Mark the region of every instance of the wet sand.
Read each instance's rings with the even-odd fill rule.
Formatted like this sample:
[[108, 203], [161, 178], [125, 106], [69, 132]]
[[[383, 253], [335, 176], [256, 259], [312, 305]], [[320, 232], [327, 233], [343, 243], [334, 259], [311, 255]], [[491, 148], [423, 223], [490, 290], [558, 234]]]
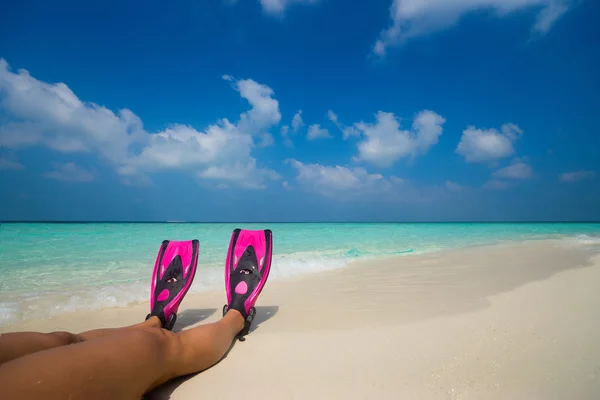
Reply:
[[[151, 399], [241, 398], [250, 399], [485, 399], [591, 399], [600, 397], [600, 322], [597, 312], [600, 301], [600, 256], [592, 249], [559, 240], [545, 240], [448, 251], [425, 255], [409, 255], [389, 259], [353, 263], [348, 268], [268, 283], [257, 304], [257, 319], [245, 342], [236, 342], [224, 360], [207, 371], [166, 384], [147, 396]], [[42, 321], [28, 321], [2, 330], [75, 331], [126, 325], [141, 321], [148, 312], [148, 304], [122, 309], [107, 309], [92, 313], [74, 313]], [[224, 301], [224, 290], [187, 296], [182, 305], [176, 331], [219, 319]]]

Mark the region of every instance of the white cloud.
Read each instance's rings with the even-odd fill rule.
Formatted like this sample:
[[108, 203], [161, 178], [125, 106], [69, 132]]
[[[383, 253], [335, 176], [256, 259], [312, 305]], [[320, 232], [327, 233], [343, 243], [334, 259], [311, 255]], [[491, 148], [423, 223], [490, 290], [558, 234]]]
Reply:
[[333, 136], [331, 135], [327, 129], [323, 128], [318, 124], [314, 124], [309, 127], [307, 137], [308, 140], [325, 139], [332, 138]]
[[511, 123], [507, 123], [501, 126], [501, 130], [502, 134], [512, 140], [516, 140], [523, 134], [523, 130], [515, 124]]
[[240, 115], [239, 123], [231, 123], [226, 119], [220, 120], [203, 131], [199, 131], [187, 125], [175, 124], [160, 132], [152, 134], [145, 131], [141, 119], [125, 108], [116, 113], [95, 104], [82, 102], [64, 83], [50, 84], [31, 77], [27, 71], [21, 70], [16, 73], [9, 71], [7, 62], [0, 58], [0, 107], [11, 119], [0, 127], [0, 145], [13, 149], [36, 145], [44, 145], [53, 150], [65, 153], [80, 152], [95, 153], [108, 162], [124, 177], [149, 182], [146, 172], [164, 169], [178, 169], [187, 170], [207, 179], [220, 179], [247, 187], [261, 187], [264, 179], [273, 179], [276, 175], [273, 171], [259, 168], [251, 153], [257, 139], [259, 147], [272, 144], [273, 139], [268, 130], [280, 122], [279, 104], [272, 89], [249, 79], [237, 80], [227, 75], [223, 76], [252, 107]]
[[42, 176], [46, 178], [60, 181], [69, 182], [90, 182], [95, 180], [94, 174], [81, 168], [73, 163], [54, 163], [53, 165], [55, 169], [52, 171], [43, 173]]
[[[41, 143], [44, 138], [43, 131], [39, 125], [29, 122], [19, 122], [13, 123], [9, 122], [3, 125], [0, 125], [0, 147], [4, 147], [12, 149], [18, 149], [23, 148]], [[2, 103], [0, 100], [0, 110], [2, 107]]]
[[468, 127], [463, 133], [455, 152], [463, 156], [466, 162], [473, 163], [478, 163], [494, 161], [508, 157], [514, 154], [513, 142], [524, 133], [519, 127], [513, 124], [506, 124], [501, 127], [501, 131], [494, 129], [478, 129], [474, 127]]
[[353, 126], [346, 126], [340, 122], [338, 116], [332, 110], [328, 110], [327, 117], [343, 134], [344, 141], [350, 137], [355, 136], [360, 136], [361, 132]]
[[342, 166], [325, 166], [318, 164], [305, 164], [294, 159], [285, 161], [289, 164], [297, 171], [297, 180], [305, 187], [309, 190], [325, 196], [332, 196], [341, 192], [345, 194], [363, 194], [374, 191], [378, 192], [389, 189], [393, 185], [397, 185], [402, 183], [401, 179], [397, 179], [393, 181], [386, 179], [381, 174], [369, 174], [364, 168], [358, 167], [352, 169]]
[[583, 171], [569, 172], [561, 173], [558, 178], [560, 182], [567, 183], [576, 182], [589, 179], [593, 179], [596, 175], [596, 171], [587, 171]]
[[297, 171], [296, 180], [301, 187], [308, 191], [340, 201], [351, 200], [369, 199], [396, 204], [407, 203], [422, 205], [437, 201], [452, 191], [456, 191], [458, 185], [446, 188], [437, 185], [421, 188], [413, 186], [410, 182], [395, 176], [385, 177], [377, 173], [370, 173], [365, 169], [361, 167], [350, 168], [338, 165], [332, 166], [327, 166], [315, 163], [311, 164], [306, 164], [294, 159], [285, 161]]
[[327, 118], [341, 131], [343, 132], [344, 138], [345, 139], [346, 139], [350, 136], [352, 136], [355, 131], [354, 129], [349, 129], [339, 122], [338, 116], [332, 110], [328, 110], [327, 114]]
[[233, 82], [233, 86], [240, 94], [245, 99], [249, 102], [251, 109], [247, 112], [241, 114], [238, 128], [245, 133], [264, 136], [266, 130], [278, 124], [281, 120], [281, 114], [279, 110], [279, 102], [273, 97], [274, 91], [269, 87], [250, 79], [236, 80], [230, 76], [226, 75], [223, 79]]
[[327, 115], [328, 119], [335, 124], [339, 126], [338, 117], [332, 110], [328, 110]]
[[264, 179], [277, 180], [281, 177], [274, 171], [267, 169], [263, 169], [257, 168], [255, 159], [251, 159], [248, 163], [244, 164], [236, 162], [235, 164], [225, 167], [211, 166], [198, 173], [198, 176], [205, 179], [221, 181], [226, 181], [234, 183], [238, 186], [250, 189], [262, 189], [266, 187], [264, 183]]
[[297, 132], [304, 124], [301, 114], [302, 114], [302, 110], [298, 110], [294, 116], [293, 117], [291, 125], [293, 129], [294, 132]]
[[138, 155], [127, 160], [127, 164], [146, 171], [171, 168], [186, 168], [217, 163], [225, 159], [237, 160], [248, 156], [252, 145], [252, 137], [241, 132], [236, 125], [224, 119], [208, 127], [204, 132], [200, 132], [187, 125], [174, 125], [161, 132], [149, 136], [147, 144]]
[[494, 172], [493, 176], [497, 178], [518, 179], [528, 179], [533, 176], [533, 172], [531, 166], [530, 166], [519, 159], [515, 159], [509, 166], [505, 167]]
[[308, 5], [315, 4], [321, 0], [260, 0], [260, 3], [264, 11], [269, 14], [275, 16], [279, 16], [283, 15], [286, 9], [293, 5]]
[[293, 147], [293, 142], [289, 134], [296, 134], [299, 130], [304, 124], [301, 114], [302, 114], [302, 110], [298, 110], [294, 115], [291, 122], [291, 130], [289, 125], [285, 125], [280, 129], [280, 133], [284, 140], [284, 144], [288, 147]]
[[242, 187], [251, 188], [261, 188], [265, 186], [261, 183], [267, 178], [273, 179], [277, 176], [274, 171], [258, 168], [255, 159], [250, 155], [253, 144], [251, 135], [243, 132], [234, 124], [230, 123], [226, 118], [212, 125], [202, 132], [197, 131], [191, 127], [183, 125], [175, 125], [159, 133], [150, 135], [149, 141], [139, 155], [131, 158], [127, 161], [127, 167], [131, 168], [130, 172], [121, 171], [121, 173], [134, 176], [140, 171], [148, 171], [164, 169], [185, 169], [198, 171], [198, 177], [214, 180], [219, 180], [235, 183]]
[[43, 143], [50, 148], [62, 152], [95, 152], [112, 163], [119, 162], [127, 157], [129, 145], [143, 142], [146, 136], [140, 119], [128, 109], [122, 109], [116, 114], [104, 107], [91, 103], [82, 102], [64, 83], [49, 84], [31, 77], [27, 71], [20, 69], [17, 74], [9, 71], [7, 61], [0, 58], [0, 108], [18, 119], [2, 127], [1, 145], [14, 148]]
[[260, 142], [258, 143], [258, 147], [268, 147], [274, 144], [275, 143], [273, 135], [267, 132], [265, 132], [260, 135]]
[[574, 0], [431, 0], [427, 1], [419, 0], [393, 0], [390, 10], [390, 26], [382, 31], [373, 48], [373, 53], [381, 57], [385, 56], [387, 49], [393, 46], [400, 45], [412, 38], [437, 32], [454, 26], [465, 15], [473, 11], [488, 10], [500, 18], [508, 17], [518, 11], [525, 10], [537, 11], [537, 17], [531, 32], [536, 35], [542, 35], [548, 32], [556, 21], [568, 10]]
[[567, 12], [572, 1], [566, 0], [547, 0], [543, 3], [547, 4], [539, 13], [536, 19], [535, 25], [533, 27], [533, 32], [543, 35], [547, 33], [555, 22]]
[[379, 111], [376, 115], [376, 122], [372, 124], [363, 122], [355, 123], [353, 127], [344, 129], [344, 138], [361, 135], [366, 138], [358, 144], [359, 153], [356, 159], [368, 162], [382, 167], [389, 166], [401, 158], [409, 156], [415, 157], [420, 154], [426, 153], [430, 147], [436, 144], [443, 130], [444, 118], [432, 111], [424, 110], [417, 114], [413, 122], [412, 130], [400, 130], [400, 122], [393, 113]]

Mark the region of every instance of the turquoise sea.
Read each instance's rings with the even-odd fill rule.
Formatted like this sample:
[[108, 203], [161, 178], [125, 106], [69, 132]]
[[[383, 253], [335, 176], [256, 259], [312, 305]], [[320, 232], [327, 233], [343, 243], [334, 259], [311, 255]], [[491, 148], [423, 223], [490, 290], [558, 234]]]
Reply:
[[201, 241], [198, 273], [190, 292], [223, 287], [223, 266], [231, 232], [237, 227], [252, 229], [270, 228], [274, 235], [274, 255], [270, 280], [344, 267], [350, 262], [361, 259], [430, 252], [446, 249], [504, 242], [553, 238], [563, 238], [576, 244], [600, 245], [600, 223], [272, 223], [250, 224], [209, 223], [1, 223], [0, 231], [0, 326], [9, 325], [16, 320], [44, 318], [75, 310], [92, 310], [105, 307], [126, 305], [148, 300], [150, 276], [159, 245], [163, 239], [182, 240], [197, 238]]

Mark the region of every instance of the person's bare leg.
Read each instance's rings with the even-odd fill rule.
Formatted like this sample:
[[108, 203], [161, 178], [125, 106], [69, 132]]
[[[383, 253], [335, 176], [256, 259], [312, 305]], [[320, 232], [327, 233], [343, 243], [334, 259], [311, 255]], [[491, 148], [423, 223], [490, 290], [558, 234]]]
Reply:
[[126, 327], [102, 329], [93, 330], [77, 334], [66, 332], [52, 332], [48, 333], [28, 332], [5, 333], [0, 335], [0, 365], [13, 359], [44, 350], [56, 347], [73, 344], [100, 337], [129, 330], [136, 330], [154, 327], [160, 327], [160, 320], [156, 317], [153, 317], [141, 323]]
[[31, 354], [0, 365], [0, 384], [4, 399], [66, 399], [127, 399], [140, 398], [143, 394], [175, 377], [202, 371], [217, 363], [225, 354], [237, 334], [243, 329], [244, 319], [238, 311], [230, 310], [220, 321], [176, 333], [159, 328], [125, 331], [68, 346], [59, 347]]
[[124, 330], [136, 330], [149, 328], [154, 327], [161, 327], [161, 323], [158, 317], [154, 316], [140, 323], [124, 327], [112, 328], [108, 328], [96, 329], [80, 333], [77, 336], [84, 340], [88, 340], [105, 336], [109, 334], [112, 334], [120, 332]]

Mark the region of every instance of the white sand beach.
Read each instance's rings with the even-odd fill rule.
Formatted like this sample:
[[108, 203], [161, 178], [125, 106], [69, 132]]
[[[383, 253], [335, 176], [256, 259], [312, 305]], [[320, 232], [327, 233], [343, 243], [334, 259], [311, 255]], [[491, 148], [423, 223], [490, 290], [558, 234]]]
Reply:
[[[229, 398], [264, 399], [600, 399], [600, 256], [589, 249], [562, 240], [543, 240], [449, 251], [426, 255], [411, 255], [382, 260], [355, 263], [343, 269], [268, 283], [257, 304], [258, 314], [253, 329], [244, 342], [236, 342], [226, 358], [208, 371], [171, 382], [148, 395], [149, 399], [225, 399]], [[148, 304], [122, 309], [108, 309], [97, 312], [70, 314], [42, 321], [26, 321], [2, 330], [77, 331], [132, 324], [144, 318], [148, 311]], [[176, 330], [218, 320], [224, 301], [224, 290], [190, 295], [182, 303]]]

